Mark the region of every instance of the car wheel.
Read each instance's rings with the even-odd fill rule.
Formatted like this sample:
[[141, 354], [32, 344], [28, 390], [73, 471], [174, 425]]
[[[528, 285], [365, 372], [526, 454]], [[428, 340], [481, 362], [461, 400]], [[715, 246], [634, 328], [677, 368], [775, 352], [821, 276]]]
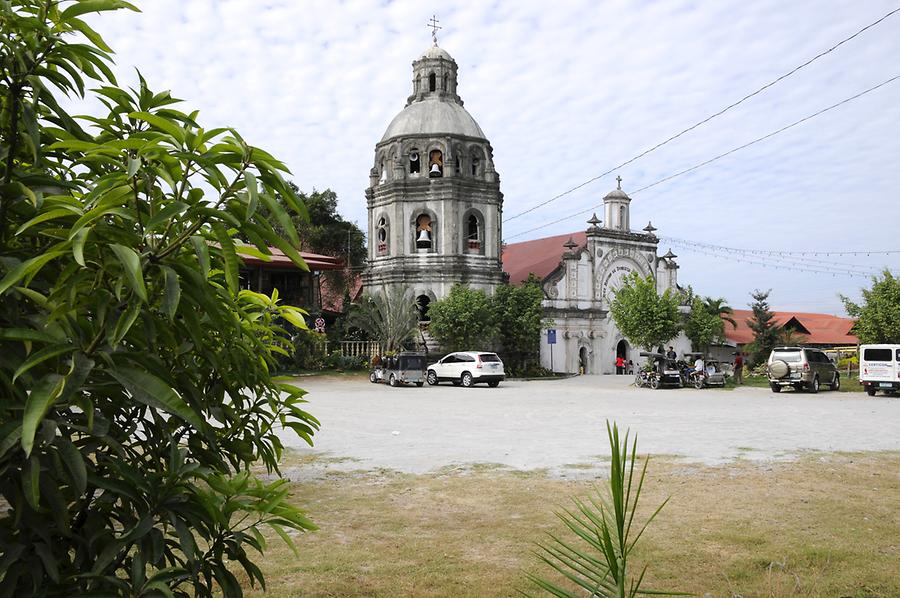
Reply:
[[433, 386], [438, 385], [439, 381], [435, 371], [430, 369], [427, 374], [427, 380], [428, 384]]
[[488, 382], [488, 384], [489, 387], [494, 388], [498, 387], [500, 383], [500, 381], [492, 381]]
[[369, 378], [370, 382], [373, 383], [377, 383], [377, 377], [375, 373], [376, 372], [371, 372]]
[[866, 392], [868, 395], [869, 396], [875, 396], [876, 392], [876, 389], [872, 387], [866, 387]]
[[777, 393], [781, 392], [782, 388], [781, 385], [777, 384], [770, 384], [770, 389], [771, 387], [772, 392]]
[[818, 376], [815, 376], [809, 386], [809, 392], [813, 394], [814, 394], [818, 393], [820, 386], [820, 384]]
[[840, 389], [840, 377], [838, 373], [835, 373], [834, 378], [834, 379], [830, 385], [830, 390], [835, 391], [841, 390]]
[[391, 374], [389, 378], [389, 384], [391, 387], [395, 387], [399, 385], [394, 374]]
[[698, 376], [695, 380], [694, 383], [695, 388], [699, 390], [703, 388], [704, 387], [704, 383], [703, 378]]
[[474, 382], [472, 375], [468, 372], [464, 372], [461, 377], [461, 382], [462, 386], [467, 388], [472, 386]]
[[655, 377], [650, 379], [650, 388], [654, 390], [657, 390], [660, 386], [660, 379]]

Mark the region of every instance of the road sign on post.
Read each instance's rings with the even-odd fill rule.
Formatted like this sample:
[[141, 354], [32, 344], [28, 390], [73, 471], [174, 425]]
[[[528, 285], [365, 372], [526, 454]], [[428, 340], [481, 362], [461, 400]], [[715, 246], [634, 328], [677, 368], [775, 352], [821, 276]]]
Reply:
[[554, 329], [548, 329], [547, 334], [547, 338], [549, 346], [550, 345], [556, 344], [556, 330]]

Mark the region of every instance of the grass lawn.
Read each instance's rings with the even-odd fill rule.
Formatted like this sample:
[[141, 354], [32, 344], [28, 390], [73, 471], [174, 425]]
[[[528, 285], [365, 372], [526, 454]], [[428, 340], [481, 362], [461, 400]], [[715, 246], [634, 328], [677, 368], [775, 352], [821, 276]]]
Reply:
[[[692, 465], [652, 458], [640, 510], [646, 517], [667, 495], [672, 498], [642, 538], [636, 565], [649, 564], [646, 587], [690, 592], [699, 596], [898, 597], [900, 588], [900, 453], [834, 454], [813, 453], [791, 462], [755, 463], [740, 461], [720, 468]], [[525, 588], [524, 571], [549, 572], [531, 555], [534, 544], [550, 532], [566, 533], [552, 511], [569, 504], [569, 497], [591, 493], [592, 481], [552, 478], [541, 472], [520, 473], [487, 465], [418, 476], [386, 472], [327, 475], [324, 480], [294, 484], [293, 497], [322, 529], [297, 538], [299, 557], [274, 538], [261, 564], [268, 580], [268, 593], [250, 589], [248, 596], [512, 596]], [[305, 466], [287, 456], [287, 474], [301, 475]], [[572, 478], [582, 471], [573, 463]]]
[[[845, 373], [842, 373], [840, 380], [841, 385], [840, 392], [864, 392], [864, 388], [859, 382], [858, 377], [855, 371], [852, 376], [848, 378]], [[760, 387], [765, 388], [769, 386], [768, 379], [764, 376], [746, 376], [744, 379], [744, 386]], [[820, 392], [826, 393], [830, 392], [827, 387], [823, 385]], [[725, 388], [734, 388], [735, 386], [729, 382]], [[781, 392], [793, 392], [790, 388]]]

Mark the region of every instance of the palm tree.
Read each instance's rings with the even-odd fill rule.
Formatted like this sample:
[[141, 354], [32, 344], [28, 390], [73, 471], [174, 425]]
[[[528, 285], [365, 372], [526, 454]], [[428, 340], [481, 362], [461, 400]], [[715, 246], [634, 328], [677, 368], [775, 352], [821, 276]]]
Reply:
[[733, 314], [733, 310], [727, 303], [727, 301], [724, 297], [714, 298], [708, 296], [703, 299], [704, 302], [704, 306], [708, 313], [718, 316], [724, 321], [730, 323], [734, 329], [738, 328], [736, 322], [732, 316]]
[[353, 305], [348, 316], [348, 324], [366, 332], [370, 337], [380, 342], [385, 352], [393, 352], [398, 350], [415, 335], [417, 330], [418, 314], [415, 303], [411, 300], [411, 294], [407, 287], [389, 287], [388, 290], [377, 293], [364, 295], [358, 303]]

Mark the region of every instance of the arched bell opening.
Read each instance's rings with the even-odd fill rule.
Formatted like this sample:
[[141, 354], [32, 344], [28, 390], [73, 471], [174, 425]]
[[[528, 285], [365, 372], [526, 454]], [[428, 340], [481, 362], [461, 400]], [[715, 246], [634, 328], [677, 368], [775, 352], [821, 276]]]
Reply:
[[376, 252], [379, 256], [389, 254], [389, 224], [387, 219], [385, 216], [381, 216], [377, 222], [375, 234], [376, 238]]
[[443, 155], [441, 151], [442, 150], [434, 149], [429, 152], [429, 176], [433, 178], [438, 178], [443, 176]]
[[465, 216], [463, 222], [463, 229], [465, 237], [465, 241], [464, 252], [472, 254], [482, 254], [484, 247], [484, 228], [482, 216], [474, 211], [470, 211]]
[[442, 86], [441, 90], [446, 92], [448, 89], [448, 76], [446, 73], [443, 75], [442, 82]]
[[426, 213], [422, 213], [416, 217], [414, 231], [414, 245], [417, 250], [433, 250], [435, 246], [434, 239], [434, 224], [430, 215]]
[[409, 153], [409, 175], [417, 175], [420, 173], [421, 165], [420, 155], [417, 148], [412, 148]]
[[431, 92], [435, 92], [436, 90], [436, 76], [433, 72], [429, 74], [429, 91]]
[[419, 315], [418, 317], [420, 322], [429, 322], [430, 318], [428, 312], [431, 300], [426, 294], [422, 294], [418, 296], [417, 295], [415, 303]]

